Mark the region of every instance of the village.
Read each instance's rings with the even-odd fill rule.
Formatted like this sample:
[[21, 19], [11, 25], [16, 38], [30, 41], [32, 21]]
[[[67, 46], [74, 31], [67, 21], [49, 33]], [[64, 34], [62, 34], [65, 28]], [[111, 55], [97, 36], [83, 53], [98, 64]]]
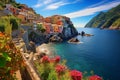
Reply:
[[3, 11], [4, 13], [9, 15], [13, 15], [21, 20], [21, 25], [27, 24], [32, 25], [33, 29], [36, 30], [37, 30], [37, 25], [40, 25], [44, 30], [45, 28], [45, 32], [48, 34], [53, 33], [62, 33], [63, 29], [63, 27], [67, 27], [69, 23], [70, 24], [72, 25], [72, 21], [71, 23], [70, 18], [64, 16], [56, 15], [49, 17], [44, 18], [44, 17], [38, 14], [36, 14], [36, 13], [33, 9], [28, 7], [27, 5], [23, 4], [18, 8], [17, 8], [10, 4], [6, 4], [6, 7]]

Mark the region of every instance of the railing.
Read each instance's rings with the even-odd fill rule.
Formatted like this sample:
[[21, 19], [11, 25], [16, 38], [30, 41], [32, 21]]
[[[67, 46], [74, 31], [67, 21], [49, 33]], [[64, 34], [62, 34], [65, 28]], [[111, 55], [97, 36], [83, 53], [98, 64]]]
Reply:
[[[15, 43], [16, 48], [21, 50], [21, 54], [23, 59], [25, 63], [25, 71], [28, 71], [25, 73], [29, 73], [27, 75], [29, 75], [31, 80], [41, 80], [39, 76], [36, 71], [32, 62], [33, 58], [33, 53], [30, 54], [29, 57], [30, 55], [29, 59], [26, 59], [24, 51], [25, 53], [26, 51], [26, 46], [22, 39], [21, 37], [19, 40], [15, 39], [17, 40], [13, 39], [14, 45]], [[23, 74], [23, 76], [24, 76], [24, 75]], [[27, 76], [27, 77], [28, 77], [29, 76]], [[23, 80], [24, 80], [24, 79], [23, 78]]]

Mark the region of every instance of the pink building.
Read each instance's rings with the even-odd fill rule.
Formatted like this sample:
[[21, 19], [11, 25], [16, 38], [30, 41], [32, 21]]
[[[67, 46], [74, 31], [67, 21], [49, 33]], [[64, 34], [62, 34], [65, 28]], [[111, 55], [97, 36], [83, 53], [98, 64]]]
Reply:
[[48, 33], [48, 34], [52, 32], [51, 29], [52, 25], [51, 27], [51, 23], [44, 23], [44, 28], [46, 29], [46, 33]]

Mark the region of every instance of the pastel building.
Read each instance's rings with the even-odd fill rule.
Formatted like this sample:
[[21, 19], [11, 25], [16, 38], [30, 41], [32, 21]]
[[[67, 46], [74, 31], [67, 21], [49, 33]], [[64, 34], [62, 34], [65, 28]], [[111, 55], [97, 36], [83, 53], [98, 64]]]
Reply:
[[51, 18], [50, 17], [46, 17], [44, 20], [44, 22], [49, 23], [51, 23]]
[[27, 13], [27, 17], [26, 17], [28, 22], [33, 23], [34, 19], [35, 19], [35, 15], [32, 11], [28, 11]]
[[34, 23], [40, 24], [38, 23], [44, 23], [44, 19], [43, 16], [37, 15], [36, 15], [34, 21]]
[[21, 18], [21, 21], [23, 24], [27, 22], [27, 14], [28, 16], [27, 11], [28, 10], [22, 9], [21, 8], [18, 15], [16, 15], [20, 20]]
[[26, 23], [27, 21], [26, 16], [23, 15], [23, 14], [19, 14], [18, 13], [17, 18], [21, 19], [22, 24], [23, 23]]
[[51, 28], [51, 26], [52, 28], [51, 23], [44, 23], [44, 28], [46, 29], [46, 33], [51, 33], [52, 32]]
[[61, 33], [63, 29], [63, 26], [62, 25], [52, 24], [52, 26], [55, 34], [56, 33]]
[[12, 13], [10, 14], [17, 15], [19, 13], [19, 9], [17, 8], [16, 8], [10, 4], [6, 4], [5, 12]]

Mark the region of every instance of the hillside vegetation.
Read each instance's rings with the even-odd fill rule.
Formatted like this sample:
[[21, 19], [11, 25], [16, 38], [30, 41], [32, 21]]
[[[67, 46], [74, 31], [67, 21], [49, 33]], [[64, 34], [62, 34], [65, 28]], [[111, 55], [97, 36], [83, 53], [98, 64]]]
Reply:
[[111, 9], [106, 12], [101, 12], [87, 23], [85, 26], [86, 27], [100, 28], [104, 28], [115, 29], [120, 29], [120, 5], [117, 6]]

